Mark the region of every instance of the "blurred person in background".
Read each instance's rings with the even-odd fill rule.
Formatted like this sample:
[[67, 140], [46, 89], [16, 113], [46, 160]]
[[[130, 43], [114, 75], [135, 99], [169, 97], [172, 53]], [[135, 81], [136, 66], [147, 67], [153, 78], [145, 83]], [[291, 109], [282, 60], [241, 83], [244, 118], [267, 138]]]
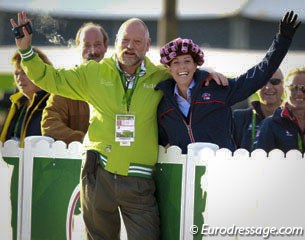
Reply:
[[[29, 79], [21, 67], [21, 58], [20, 54], [17, 50], [12, 57], [11, 62], [14, 67], [13, 76], [18, 89], [18, 92], [10, 96], [11, 106], [4, 123], [0, 137], [0, 140], [3, 142], [10, 139], [16, 140], [20, 142], [20, 147], [24, 147], [24, 141], [25, 137], [30, 136], [41, 136], [41, 126], [42, 112], [46, 104], [49, 94], [35, 85]], [[38, 48], [33, 48], [33, 51], [39, 55], [43, 62], [47, 64], [52, 65], [52, 64], [45, 54]]]
[[[74, 100], [60, 96], [51, 94], [48, 100], [47, 105], [43, 111], [42, 124], [42, 135], [51, 137], [56, 140], [61, 140], [68, 144], [74, 141], [83, 142], [84, 137], [88, 129], [89, 123], [89, 104], [80, 100]], [[75, 42], [81, 53], [83, 63], [93, 60], [98, 62], [102, 60], [107, 50], [109, 38], [107, 33], [102, 26], [91, 22], [89, 22], [82, 25], [77, 32]]]
[[260, 100], [251, 102], [251, 107], [247, 109], [238, 109], [234, 110], [233, 115], [233, 134], [235, 142], [237, 148], [243, 148], [248, 150], [249, 152], [253, 150], [253, 143], [257, 132], [260, 126], [262, 120], [269, 116], [271, 116], [274, 112], [282, 103], [282, 98], [284, 90], [283, 83], [283, 79], [284, 77], [280, 69], [278, 69], [269, 80], [266, 85], [256, 92]]
[[17, 87], [16, 89], [11, 90], [7, 91], [5, 91], [1, 97], [0, 102], [0, 133], [2, 130], [2, 128], [7, 115], [11, 104], [10, 96], [18, 91]]
[[262, 123], [253, 147], [256, 149], [263, 149], [268, 152], [274, 149], [279, 149], [286, 153], [291, 149], [295, 149], [305, 153], [305, 138], [304, 140], [305, 132], [305, 67], [292, 70], [285, 79], [285, 91], [287, 99], [282, 108], [277, 109], [273, 115], [273, 116], [266, 118]]

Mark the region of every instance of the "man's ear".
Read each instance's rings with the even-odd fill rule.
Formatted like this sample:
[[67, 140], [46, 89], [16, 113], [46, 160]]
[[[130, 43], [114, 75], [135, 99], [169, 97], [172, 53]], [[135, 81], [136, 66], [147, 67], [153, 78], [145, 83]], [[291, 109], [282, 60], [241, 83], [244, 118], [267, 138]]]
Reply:
[[148, 38], [147, 41], [146, 46], [147, 44], [146, 49], [147, 53], [148, 52], [150, 48], [151, 42], [151, 38]]
[[117, 33], [116, 35], [114, 44], [115, 48], [117, 45], [118, 37]]

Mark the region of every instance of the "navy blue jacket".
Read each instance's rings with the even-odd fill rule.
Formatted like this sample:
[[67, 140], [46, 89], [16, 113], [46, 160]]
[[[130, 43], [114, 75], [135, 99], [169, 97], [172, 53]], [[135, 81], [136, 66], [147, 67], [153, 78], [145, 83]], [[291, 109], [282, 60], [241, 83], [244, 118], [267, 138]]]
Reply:
[[263, 149], [268, 152], [274, 149], [279, 149], [286, 153], [287, 152], [293, 149], [300, 150], [303, 154], [305, 149], [304, 140], [304, 136], [305, 132], [302, 132], [295, 120], [291, 112], [286, 107], [283, 109], [277, 109], [273, 115], [269, 117], [262, 121], [260, 129], [256, 137], [254, 145], [254, 149]]
[[175, 80], [171, 78], [159, 83], [156, 87], [156, 90], [161, 90], [164, 94], [158, 107], [159, 140], [161, 145], [175, 145], [181, 148], [183, 153], [187, 153], [187, 145], [194, 142], [209, 142], [217, 144], [221, 148], [227, 148], [233, 151], [236, 147], [232, 135], [232, 115], [231, 106], [247, 98], [267, 83], [267, 82], [279, 66], [286, 54], [290, 45], [291, 41], [279, 35], [277, 35], [262, 61], [237, 78], [229, 79], [229, 87], [218, 86], [214, 81], [211, 81], [209, 86], [205, 87], [203, 83], [208, 74], [204, 71], [196, 70], [194, 75], [195, 85], [191, 91], [191, 105], [189, 115], [187, 119], [182, 114], [176, 102], [174, 95]]
[[[29, 106], [25, 105], [29, 100], [19, 92], [18, 92], [11, 96], [12, 103], [11, 107], [4, 124], [0, 137], [3, 142], [7, 140], [16, 138], [20, 140], [20, 146], [23, 147], [25, 137], [30, 136], [41, 136], [41, 126], [42, 112], [46, 104], [49, 95], [50, 94], [42, 90], [35, 93], [31, 102]], [[24, 111], [21, 110], [24, 108]], [[23, 112], [23, 114], [20, 113]]]
[[[233, 113], [233, 135], [235, 143], [237, 148], [243, 148], [248, 150], [249, 152], [253, 150], [253, 143], [255, 139], [256, 134], [260, 126], [262, 121], [265, 117], [261, 109], [261, 106], [259, 101], [255, 101], [251, 103], [252, 105], [253, 106], [247, 109], [236, 109]], [[254, 129], [253, 128], [253, 119], [255, 124]]]

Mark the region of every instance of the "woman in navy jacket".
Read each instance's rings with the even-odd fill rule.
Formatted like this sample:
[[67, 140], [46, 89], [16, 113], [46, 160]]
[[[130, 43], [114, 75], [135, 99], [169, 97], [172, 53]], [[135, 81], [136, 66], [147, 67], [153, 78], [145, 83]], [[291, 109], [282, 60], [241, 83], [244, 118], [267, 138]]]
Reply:
[[262, 123], [260, 130], [257, 136], [257, 140], [254, 145], [255, 148], [261, 148], [268, 152], [275, 148], [280, 149], [285, 152], [287, 152], [292, 149], [300, 150], [303, 154], [305, 151], [305, 142], [304, 138], [305, 132], [305, 66], [304, 68], [296, 69], [290, 72], [286, 78], [285, 82], [286, 84], [285, 89], [287, 97], [287, 101], [281, 109], [277, 109], [273, 116], [265, 119]]
[[201, 49], [189, 39], [184, 39], [178, 38], [166, 44], [160, 51], [161, 59], [161, 63], [167, 65], [173, 78], [168, 79], [160, 83], [156, 86], [156, 90], [160, 90], [165, 94], [158, 107], [159, 141], [163, 146], [174, 145], [181, 147], [183, 153], [187, 153], [187, 145], [194, 142], [209, 142], [217, 144], [221, 148], [227, 148], [233, 151], [236, 147], [232, 135], [232, 117], [231, 106], [240, 101], [244, 100], [263, 86], [264, 86], [279, 66], [286, 54], [290, 45], [295, 29], [300, 25], [296, 23], [297, 16], [292, 12], [288, 12], [280, 23], [280, 32], [276, 36], [263, 60], [259, 63], [240, 76], [229, 80], [229, 86], [219, 86], [213, 81], [207, 87], [204, 83], [210, 76], [204, 71], [197, 69], [197, 66], [201, 66], [204, 61], [204, 55]]

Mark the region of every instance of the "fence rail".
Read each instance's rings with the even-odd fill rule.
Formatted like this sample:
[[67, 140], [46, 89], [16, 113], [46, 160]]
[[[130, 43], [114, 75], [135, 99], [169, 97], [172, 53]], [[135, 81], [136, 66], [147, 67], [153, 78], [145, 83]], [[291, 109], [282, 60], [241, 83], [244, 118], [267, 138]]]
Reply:
[[[305, 211], [305, 173], [305, 163], [304, 158], [300, 152], [296, 150], [289, 151], [286, 155], [281, 150], [275, 149], [268, 154], [262, 150], [256, 150], [251, 153], [244, 149], [238, 149], [233, 153], [227, 149], [219, 149], [214, 144], [197, 143], [188, 145], [188, 154], [181, 154], [181, 149], [175, 146], [165, 149], [159, 146], [159, 158], [156, 167], [155, 179], [157, 188], [156, 195], [159, 205], [161, 221], [161, 239], [183, 240], [208, 238], [203, 231], [206, 225], [220, 228], [241, 227], [299, 227], [305, 229], [304, 215]], [[44, 137], [30, 137], [26, 139], [24, 149], [18, 148], [18, 142], [10, 140], [0, 145], [0, 185], [2, 192], [0, 208], [0, 239], [49, 239], [53, 240], [64, 239], [70, 240], [84, 239], [84, 227], [80, 212], [78, 184], [82, 153], [84, 149], [80, 143], [74, 142], [67, 146], [63, 142]], [[227, 236], [219, 236], [220, 239], [259, 239], [254, 236], [232, 234]], [[123, 227], [121, 239], [127, 239], [125, 231]], [[302, 235], [293, 238], [302, 240]], [[219, 239], [214, 235], [213, 239]]]

